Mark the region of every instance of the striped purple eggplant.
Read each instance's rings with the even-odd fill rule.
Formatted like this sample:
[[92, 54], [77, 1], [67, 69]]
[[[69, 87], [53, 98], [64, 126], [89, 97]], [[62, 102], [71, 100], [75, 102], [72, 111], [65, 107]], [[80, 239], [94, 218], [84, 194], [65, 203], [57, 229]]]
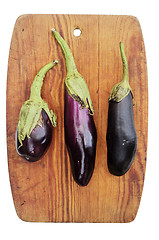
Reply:
[[41, 90], [43, 83], [44, 78], [47, 71], [57, 64], [57, 60], [55, 60], [50, 63], [44, 66], [38, 73], [35, 77], [33, 82], [31, 86], [31, 90], [30, 97], [23, 105], [20, 111], [19, 119], [16, 131], [16, 149], [18, 154], [23, 158], [31, 162], [34, 162], [40, 159], [46, 151], [49, 146], [51, 142], [52, 136], [52, 124], [55, 128], [56, 124], [56, 116], [51, 109], [50, 111], [47, 104], [41, 97]]
[[123, 76], [122, 81], [114, 85], [109, 100], [108, 120], [107, 137], [106, 136], [107, 142], [107, 152], [108, 152], [107, 156], [108, 168], [111, 174], [118, 176], [125, 174], [129, 169], [134, 159], [136, 153], [137, 145], [137, 136], [134, 123], [133, 108], [133, 98], [132, 91], [129, 84], [129, 76], [128, 65], [125, 54], [124, 50], [123, 43], [120, 43], [120, 48], [123, 65]]
[[90, 95], [87, 85], [84, 79], [77, 70], [72, 53], [69, 47], [66, 42], [56, 30], [52, 29], [54, 35], [61, 47], [63, 51], [65, 58], [66, 62], [67, 74], [65, 78], [65, 102], [64, 117], [65, 135], [65, 139], [70, 159], [71, 166], [74, 179], [78, 185], [82, 186], [86, 186], [89, 182], [92, 176], [95, 165], [96, 147], [97, 136], [95, 124], [93, 118], [94, 112]]

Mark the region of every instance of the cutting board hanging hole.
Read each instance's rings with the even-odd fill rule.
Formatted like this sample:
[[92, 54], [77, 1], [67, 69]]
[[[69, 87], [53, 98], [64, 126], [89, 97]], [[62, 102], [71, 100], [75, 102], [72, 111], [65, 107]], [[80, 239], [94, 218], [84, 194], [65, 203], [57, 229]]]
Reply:
[[74, 29], [73, 33], [75, 37], [79, 37], [81, 34], [81, 32], [80, 27], [79, 29], [78, 27]]

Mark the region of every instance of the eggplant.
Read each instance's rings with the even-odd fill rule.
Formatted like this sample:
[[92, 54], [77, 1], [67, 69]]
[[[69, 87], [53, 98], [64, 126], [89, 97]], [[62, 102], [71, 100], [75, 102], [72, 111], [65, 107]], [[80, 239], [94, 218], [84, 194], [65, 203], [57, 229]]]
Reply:
[[73, 178], [78, 185], [83, 186], [88, 185], [93, 173], [95, 165], [97, 134], [95, 125], [93, 117], [94, 112], [90, 95], [87, 85], [84, 79], [77, 70], [72, 53], [69, 47], [66, 42], [56, 30], [52, 29], [55, 38], [56, 38], [62, 49], [65, 57], [66, 63], [67, 73], [65, 79], [65, 89], [64, 120], [65, 136], [65, 140], [69, 155]]
[[25, 101], [21, 108], [20, 112], [19, 119], [16, 131], [16, 148], [17, 152], [20, 156], [28, 161], [33, 162], [38, 161], [44, 154], [49, 146], [51, 142], [52, 136], [52, 126], [56, 128], [56, 116], [51, 109], [50, 111], [48, 105], [41, 97], [41, 90], [43, 83], [44, 78], [48, 70], [50, 69], [58, 63], [58, 61], [54, 60], [42, 68], [35, 77], [33, 82], [31, 86], [30, 97], [27, 101]]
[[107, 140], [107, 158], [108, 168], [110, 173], [116, 176], [122, 176], [128, 171], [132, 164], [135, 157], [136, 152], [137, 148], [137, 136], [135, 128], [133, 112], [133, 96], [131, 88], [129, 84], [129, 76], [128, 65], [125, 54], [124, 49], [123, 43], [120, 41], [120, 49], [123, 65], [123, 74], [122, 81], [114, 85], [109, 98], [108, 121], [106, 140]]

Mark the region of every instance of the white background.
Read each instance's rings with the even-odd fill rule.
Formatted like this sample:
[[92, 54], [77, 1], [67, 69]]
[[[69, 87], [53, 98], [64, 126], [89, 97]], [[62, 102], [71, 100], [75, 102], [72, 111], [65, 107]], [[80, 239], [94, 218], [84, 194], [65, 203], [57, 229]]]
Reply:
[[[80, 240], [89, 239], [141, 239], [147, 238], [159, 239], [158, 225], [159, 203], [159, 144], [158, 140], [159, 130], [159, 65], [159, 8], [157, 0], [146, 1], [138, 0], [127, 1], [121, 0], [117, 1], [111, 0], [107, 1], [103, 0], [92, 1], [88, 0], [78, 0], [74, 1], [66, 0], [37, 1], [31, 0], [23, 1], [15, 0], [11, 1], [1, 1], [0, 12], [0, 151], [1, 155], [0, 160], [0, 239], [30, 239], [69, 239]], [[148, 144], [147, 164], [144, 188], [140, 207], [136, 219], [132, 223], [122, 224], [67, 224], [45, 223], [29, 223], [21, 221], [16, 215], [14, 207], [10, 188], [7, 162], [6, 139], [6, 85], [8, 57], [11, 38], [15, 22], [19, 15], [29, 13], [47, 13], [56, 14], [61, 13], [65, 14], [69, 13], [80, 14], [108, 14], [131, 15], [135, 16], [139, 19], [142, 29], [145, 45], [147, 58], [149, 89], [149, 121]]]

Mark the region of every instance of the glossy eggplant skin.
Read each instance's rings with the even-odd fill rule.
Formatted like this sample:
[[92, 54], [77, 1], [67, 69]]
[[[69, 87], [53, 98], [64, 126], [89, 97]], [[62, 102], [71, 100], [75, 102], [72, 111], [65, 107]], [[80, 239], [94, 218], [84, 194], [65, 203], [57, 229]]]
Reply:
[[82, 186], [86, 186], [89, 182], [93, 173], [95, 162], [96, 149], [97, 135], [96, 128], [94, 123], [93, 116], [89, 114], [89, 109], [87, 108], [82, 109], [80, 104], [71, 97], [65, 88], [65, 108], [64, 115], [65, 135], [65, 139], [69, 154], [71, 164], [72, 172], [74, 179], [78, 185]]
[[133, 110], [132, 93], [130, 92], [124, 99], [119, 102], [116, 102], [112, 100], [109, 101], [108, 119], [107, 138], [106, 136], [107, 142], [107, 152], [108, 150], [107, 156], [108, 168], [111, 174], [118, 176], [120, 176], [126, 173], [129, 169], [134, 159], [136, 153], [137, 145], [137, 136], [134, 123]]
[[29, 138], [27, 137], [26, 136], [23, 142], [23, 144], [19, 149], [20, 143], [18, 139], [18, 133], [16, 130], [16, 148], [17, 152], [20, 156], [28, 161], [33, 162], [38, 161], [43, 155], [45, 153], [51, 142], [52, 136], [52, 124], [47, 114], [44, 109], [42, 109], [41, 114], [41, 121], [42, 125], [41, 126], [37, 124], [36, 126], [31, 133]]

